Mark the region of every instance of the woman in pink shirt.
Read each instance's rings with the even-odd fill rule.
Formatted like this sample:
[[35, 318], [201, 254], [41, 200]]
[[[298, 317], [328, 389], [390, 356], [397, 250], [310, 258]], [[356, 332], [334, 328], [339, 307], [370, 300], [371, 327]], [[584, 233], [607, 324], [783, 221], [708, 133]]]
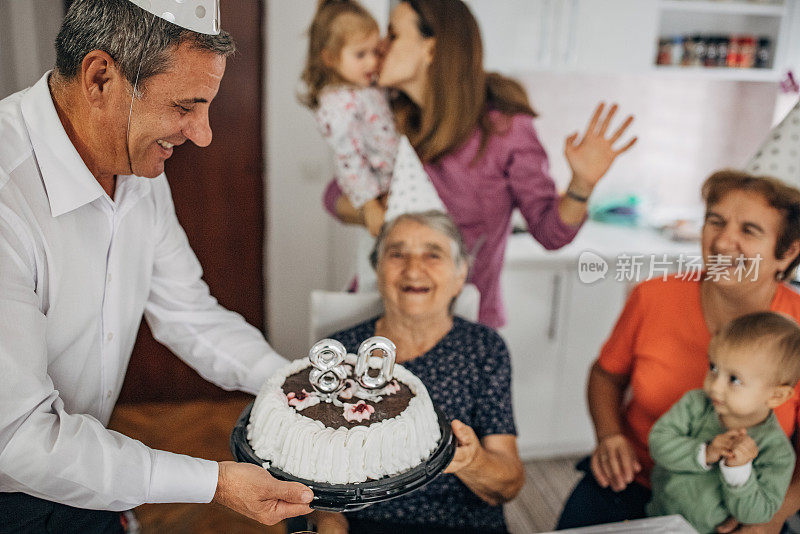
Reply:
[[[559, 195], [549, 174], [547, 156], [538, 139], [532, 120], [535, 115], [523, 88], [517, 81], [483, 70], [481, 38], [476, 20], [462, 0], [404, 0], [393, 10], [384, 47], [384, 58], [378, 84], [398, 91], [392, 103], [399, 131], [408, 136], [448, 211], [457, 224], [475, 260], [470, 280], [482, 294], [478, 321], [497, 329], [505, 324], [499, 281], [513, 209], [519, 207], [534, 238], [548, 249], [556, 249], [572, 241], [586, 217], [586, 203], [595, 186], [617, 156], [632, 147], [635, 137], [618, 149], [612, 147], [633, 120], [629, 116], [613, 134], [606, 135], [617, 106], [613, 104], [605, 115], [602, 103], [597, 107], [581, 140], [576, 133], [566, 139], [565, 153], [573, 174], [566, 193]], [[324, 195], [326, 208], [345, 222], [364, 224], [362, 214], [352, 206], [333, 181]]]

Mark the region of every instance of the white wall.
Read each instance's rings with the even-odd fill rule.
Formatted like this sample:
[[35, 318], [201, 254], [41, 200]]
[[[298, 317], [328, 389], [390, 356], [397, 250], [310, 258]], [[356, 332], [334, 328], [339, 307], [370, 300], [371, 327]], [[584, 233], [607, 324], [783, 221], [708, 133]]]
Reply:
[[[786, 44], [785, 49], [787, 51], [785, 60], [788, 70], [792, 71], [796, 80], [800, 81], [800, 0], [791, 0], [789, 3], [789, 16], [787, 20]], [[783, 93], [778, 96], [772, 123], [778, 123], [796, 103], [798, 99], [798, 94], [787, 94]]]
[[684, 207], [694, 205], [698, 216], [701, 212], [700, 185], [712, 172], [721, 168], [742, 166], [754, 153], [770, 129], [778, 91], [777, 83], [761, 82], [737, 82], [652, 74], [593, 74], [541, 72], [521, 78], [540, 117], [536, 121], [537, 130], [550, 158], [552, 176], [563, 189], [569, 180], [569, 169], [563, 154], [564, 140], [571, 132], [583, 130], [597, 101], [619, 102], [621, 112], [614, 125], [619, 124], [626, 113], [636, 117], [629, 134], [638, 136], [637, 144], [614, 164], [593, 195], [595, 203], [635, 194], [659, 212], [673, 214]]
[[[311, 112], [297, 102], [296, 95], [307, 48], [306, 31], [317, 5], [317, 0], [268, 0], [266, 4], [265, 69], [267, 76], [265, 87], [265, 152], [267, 165], [266, 210], [267, 229], [266, 244], [267, 329], [271, 344], [282, 354], [291, 359], [307, 355], [308, 337], [309, 294], [312, 289], [343, 289], [353, 271], [353, 253], [357, 230], [344, 227], [323, 211], [321, 200], [322, 191], [332, 176], [331, 156], [325, 143], [318, 132]], [[388, 2], [384, 0], [371, 0], [362, 3], [383, 23], [388, 17]]]
[[55, 62], [54, 39], [58, 32], [63, 14], [63, 2], [52, 0], [0, 0], [0, 99], [35, 83], [45, 71], [51, 69]]

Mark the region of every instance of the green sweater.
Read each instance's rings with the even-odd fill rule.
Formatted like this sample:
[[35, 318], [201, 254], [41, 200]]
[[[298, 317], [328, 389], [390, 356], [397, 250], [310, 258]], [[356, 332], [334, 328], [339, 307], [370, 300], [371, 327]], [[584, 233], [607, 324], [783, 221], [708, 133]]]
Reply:
[[649, 435], [649, 449], [655, 464], [651, 477], [653, 496], [647, 507], [648, 515], [681, 514], [701, 533], [714, 531], [715, 527], [731, 516], [744, 524], [768, 522], [782, 504], [793, 473], [795, 457], [793, 448], [773, 413], [763, 422], [748, 429], [748, 434], [757, 444], [759, 453], [752, 463], [752, 471], [746, 483], [738, 487], [730, 486], [723, 477], [718, 464], [712, 465], [710, 470], [704, 469], [697, 459], [702, 444], [710, 441], [717, 435], [726, 432], [710, 401], [702, 390], [694, 390], [685, 394], [675, 405], [656, 422]]

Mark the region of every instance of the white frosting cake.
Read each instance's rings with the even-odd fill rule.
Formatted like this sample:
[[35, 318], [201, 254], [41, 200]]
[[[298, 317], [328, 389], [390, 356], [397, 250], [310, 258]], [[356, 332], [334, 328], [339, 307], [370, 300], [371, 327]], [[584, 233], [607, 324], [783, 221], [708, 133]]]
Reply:
[[[247, 428], [247, 437], [255, 453], [271, 465], [299, 478], [335, 484], [358, 483], [404, 472], [426, 460], [436, 448], [440, 439], [440, 430], [436, 413], [426, 388], [420, 380], [401, 365], [395, 365], [393, 377], [410, 389], [412, 395], [406, 408], [396, 416], [372, 423], [368, 419], [351, 428], [344, 426], [333, 428], [325, 426], [322, 422], [303, 415], [302, 410], [306, 406], [290, 405], [291, 393], [288, 398], [282, 387], [286, 379], [310, 366], [309, 358], [303, 358], [287, 365], [266, 381], [255, 401]], [[353, 355], [348, 355], [346, 363], [354, 364]], [[345, 404], [345, 410], [357, 405]]]

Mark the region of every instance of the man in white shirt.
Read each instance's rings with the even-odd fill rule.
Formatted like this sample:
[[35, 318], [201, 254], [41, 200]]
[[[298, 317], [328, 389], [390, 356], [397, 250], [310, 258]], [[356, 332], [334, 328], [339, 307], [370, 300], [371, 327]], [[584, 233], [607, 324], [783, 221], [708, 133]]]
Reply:
[[256, 393], [265, 378], [285, 362], [266, 342], [261, 334], [238, 315], [219, 306], [201, 279], [201, 269], [177, 220], [163, 169], [175, 146], [189, 140], [202, 147], [212, 142], [207, 113], [235, 45], [225, 31], [214, 37], [189, 31], [147, 14], [127, 0], [75, 0], [56, 40], [57, 67], [32, 87], [0, 101], [0, 532], [121, 532], [118, 512], [145, 503], [215, 501], [267, 524], [310, 511], [311, 491], [303, 485], [277, 481], [259, 466], [229, 462], [219, 463], [146, 448], [142, 443], [105, 428], [117, 398], [143, 313], [156, 337], [203, 376], [222, 387]]

